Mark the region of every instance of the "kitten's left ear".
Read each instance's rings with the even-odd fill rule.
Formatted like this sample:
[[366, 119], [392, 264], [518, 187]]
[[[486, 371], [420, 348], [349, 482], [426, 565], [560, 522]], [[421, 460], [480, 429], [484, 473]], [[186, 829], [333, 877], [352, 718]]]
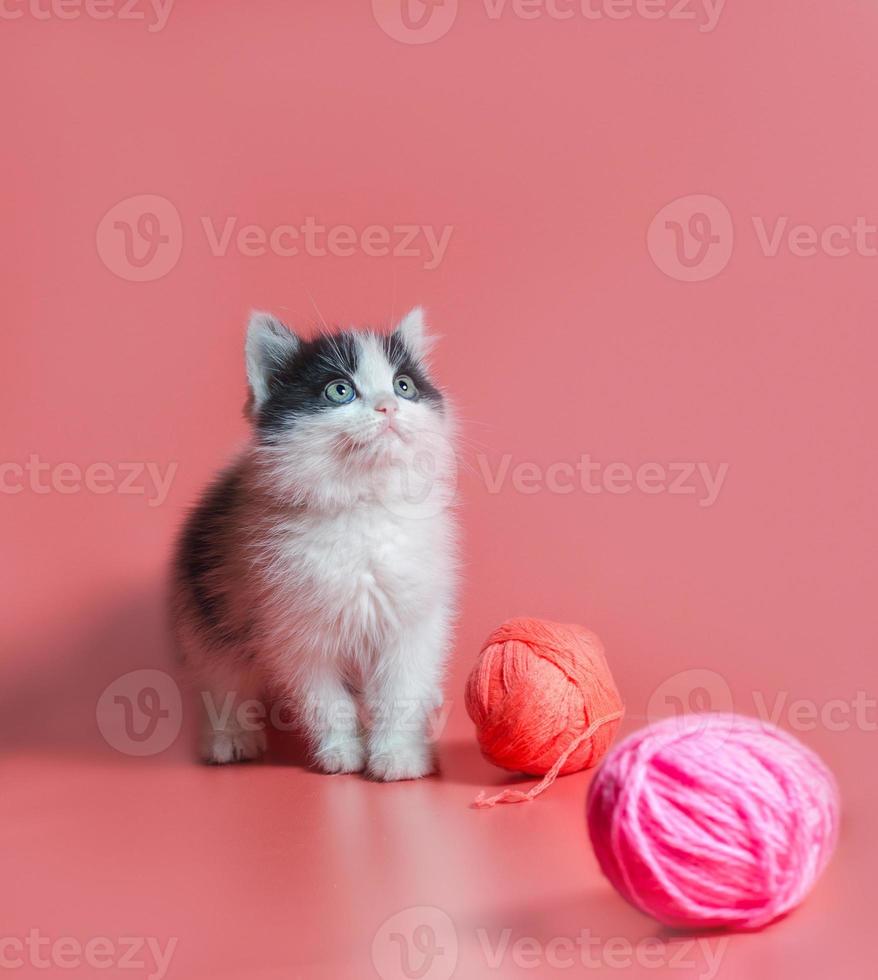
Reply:
[[405, 315], [396, 328], [395, 333], [414, 357], [420, 360], [426, 359], [438, 339], [429, 334], [425, 321], [424, 312], [421, 307], [415, 307]]
[[258, 412], [269, 396], [275, 375], [289, 357], [297, 351], [300, 341], [283, 323], [269, 313], [253, 311], [248, 322], [245, 349], [246, 366], [250, 395], [245, 411], [251, 416]]

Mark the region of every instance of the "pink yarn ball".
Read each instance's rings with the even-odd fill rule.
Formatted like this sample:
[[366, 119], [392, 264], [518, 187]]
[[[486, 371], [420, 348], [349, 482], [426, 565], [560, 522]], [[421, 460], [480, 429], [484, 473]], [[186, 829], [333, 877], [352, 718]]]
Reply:
[[587, 807], [589, 833], [602, 870], [625, 899], [663, 923], [675, 927], [729, 927], [756, 930], [790, 911], [803, 900], [828, 862], [836, 842], [840, 803], [834, 777], [814, 752], [774, 726], [751, 718], [727, 714], [695, 714], [663, 720], [629, 736], [609, 754], [591, 782]]

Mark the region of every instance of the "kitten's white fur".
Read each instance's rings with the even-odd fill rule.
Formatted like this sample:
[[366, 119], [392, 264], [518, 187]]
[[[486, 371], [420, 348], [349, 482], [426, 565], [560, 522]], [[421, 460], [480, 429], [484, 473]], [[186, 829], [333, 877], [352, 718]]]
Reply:
[[[233, 519], [216, 529], [222, 560], [211, 572], [211, 587], [223, 597], [227, 629], [219, 639], [203, 628], [198, 608], [182, 579], [178, 579], [174, 605], [185, 665], [197, 689], [216, 707], [204, 716], [203, 753], [208, 761], [221, 763], [258, 756], [265, 746], [264, 733], [242, 719], [241, 704], [269, 692], [295, 709], [310, 739], [316, 764], [329, 773], [365, 770], [377, 780], [421, 778], [435, 767], [427, 730], [428, 714], [442, 703], [441, 679], [449, 642], [455, 583], [452, 422], [448, 403], [442, 411], [424, 401], [406, 401], [394, 394], [394, 371], [376, 334], [357, 333], [358, 369], [352, 379], [360, 395], [352, 405], [306, 416], [273, 440], [253, 439], [235, 465], [243, 488]], [[252, 315], [246, 340], [246, 361], [253, 417], [269, 396], [271, 372], [300, 342], [269, 314]], [[431, 344], [420, 308], [406, 315], [396, 331], [417, 359], [425, 359]], [[382, 406], [394, 408], [397, 433], [389, 432]]]

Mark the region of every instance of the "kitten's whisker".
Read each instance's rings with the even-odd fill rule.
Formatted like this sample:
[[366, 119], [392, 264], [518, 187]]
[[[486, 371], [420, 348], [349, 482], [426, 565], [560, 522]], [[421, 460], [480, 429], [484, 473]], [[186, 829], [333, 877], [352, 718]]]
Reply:
[[501, 453], [501, 450], [494, 446], [466, 436], [457, 436], [456, 442], [471, 450], [476, 451]]
[[322, 323], [325, 330], [329, 333], [329, 328], [327, 323], [315, 301], [309, 289], [303, 284], [303, 287], [310, 301]]
[[392, 285], [391, 304], [389, 326], [390, 331], [394, 329], [395, 321], [396, 296], [397, 286], [397, 268], [395, 264], [392, 264]]

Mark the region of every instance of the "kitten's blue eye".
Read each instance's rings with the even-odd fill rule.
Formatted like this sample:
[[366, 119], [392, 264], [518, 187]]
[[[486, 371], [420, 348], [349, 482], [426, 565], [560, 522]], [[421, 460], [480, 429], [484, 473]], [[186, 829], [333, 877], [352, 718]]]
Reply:
[[328, 384], [324, 390], [324, 397], [329, 401], [337, 405], [343, 405], [352, 402], [356, 397], [356, 391], [350, 383], [343, 379], [336, 379]]
[[418, 390], [412, 379], [408, 376], [402, 375], [397, 377], [394, 383], [394, 389], [396, 394], [400, 397], [406, 399], [412, 399], [416, 398], [418, 394]]

